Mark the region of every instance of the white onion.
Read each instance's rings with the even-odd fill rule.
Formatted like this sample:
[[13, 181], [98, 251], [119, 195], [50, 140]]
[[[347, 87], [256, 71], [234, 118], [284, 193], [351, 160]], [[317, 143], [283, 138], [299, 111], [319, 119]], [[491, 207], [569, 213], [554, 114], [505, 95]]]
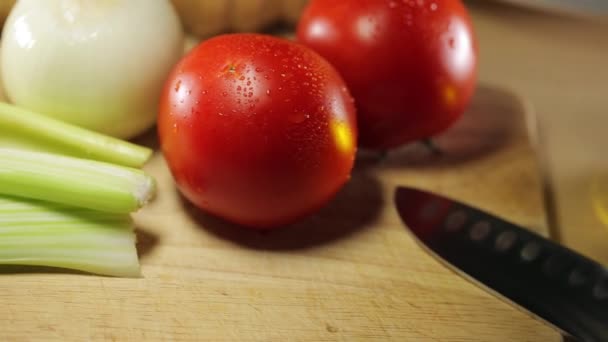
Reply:
[[19, 0], [9, 16], [3, 30], [1, 58], [2, 76], [6, 93], [9, 99], [17, 105], [78, 125], [103, 133], [123, 138], [133, 137], [150, 127], [155, 121], [160, 92], [166, 77], [183, 52], [183, 34], [180, 22], [170, 2], [166, 0]]

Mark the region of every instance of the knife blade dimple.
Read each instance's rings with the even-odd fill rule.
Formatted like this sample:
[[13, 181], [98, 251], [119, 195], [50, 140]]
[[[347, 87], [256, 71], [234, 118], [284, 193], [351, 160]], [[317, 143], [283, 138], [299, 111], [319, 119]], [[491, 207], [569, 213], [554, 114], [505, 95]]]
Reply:
[[520, 256], [523, 261], [527, 262], [531, 262], [538, 258], [541, 252], [541, 245], [535, 242], [527, 242], [522, 249], [520, 253]]
[[464, 228], [467, 218], [467, 214], [462, 211], [454, 211], [448, 216], [444, 225], [447, 232], [456, 232]]
[[596, 299], [601, 300], [607, 300], [608, 298], [608, 278], [602, 278], [597, 284], [594, 288], [594, 295]]

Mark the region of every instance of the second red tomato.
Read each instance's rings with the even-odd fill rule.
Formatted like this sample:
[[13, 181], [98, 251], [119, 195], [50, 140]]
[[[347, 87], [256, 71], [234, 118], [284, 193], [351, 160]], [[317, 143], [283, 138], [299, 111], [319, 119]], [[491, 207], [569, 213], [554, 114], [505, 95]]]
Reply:
[[408, 142], [429, 137], [443, 131], [458, 119], [467, 107], [475, 88], [477, 68], [477, 48], [472, 26], [465, 8], [460, 0], [354, 0], [348, 1], [312, 0], [302, 17], [297, 32], [298, 40], [317, 51], [334, 65], [345, 79], [356, 101], [360, 139], [362, 146], [381, 149], [394, 147]]

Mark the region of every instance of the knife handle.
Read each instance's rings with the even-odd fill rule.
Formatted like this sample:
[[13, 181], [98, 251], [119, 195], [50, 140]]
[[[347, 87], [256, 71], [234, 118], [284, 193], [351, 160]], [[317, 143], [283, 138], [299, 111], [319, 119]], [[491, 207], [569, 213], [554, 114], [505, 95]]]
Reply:
[[[608, 341], [608, 270], [596, 262], [552, 241], [521, 227], [469, 206], [459, 204], [452, 207], [446, 214], [442, 223], [441, 232], [433, 239], [433, 243], [441, 245], [439, 250], [444, 250], [459, 268], [517, 303], [521, 304], [553, 324], [583, 341]], [[453, 239], [460, 240], [461, 243], [454, 243]]]

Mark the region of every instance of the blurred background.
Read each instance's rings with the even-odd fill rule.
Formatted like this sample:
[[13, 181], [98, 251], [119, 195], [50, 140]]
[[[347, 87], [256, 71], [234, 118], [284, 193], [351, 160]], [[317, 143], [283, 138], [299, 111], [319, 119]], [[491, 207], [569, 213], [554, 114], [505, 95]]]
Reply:
[[480, 82], [498, 85], [511, 89], [526, 101], [537, 117], [540, 134], [538, 149], [547, 186], [547, 196], [550, 224], [554, 238], [608, 265], [608, 222], [606, 218], [608, 187], [608, 84], [608, 21], [606, 17], [606, 1], [579, 1], [588, 5], [593, 2], [599, 6], [598, 11], [585, 13], [551, 5], [553, 1], [512, 1], [539, 7], [512, 6], [494, 1], [478, 0], [467, 2], [474, 20], [480, 48]]
[[[526, 103], [530, 112], [537, 117], [536, 131], [538, 154], [546, 182], [547, 208], [553, 238], [608, 265], [608, 152], [608, 75], [608, 0], [471, 0], [466, 2], [475, 26], [480, 48], [480, 83], [505, 88], [514, 92]], [[307, 0], [172, 0], [180, 15], [185, 28], [190, 33], [192, 42], [223, 32], [276, 30], [278, 26], [287, 34], [298, 18]], [[0, 18], [5, 18], [14, 1], [0, 0]]]

